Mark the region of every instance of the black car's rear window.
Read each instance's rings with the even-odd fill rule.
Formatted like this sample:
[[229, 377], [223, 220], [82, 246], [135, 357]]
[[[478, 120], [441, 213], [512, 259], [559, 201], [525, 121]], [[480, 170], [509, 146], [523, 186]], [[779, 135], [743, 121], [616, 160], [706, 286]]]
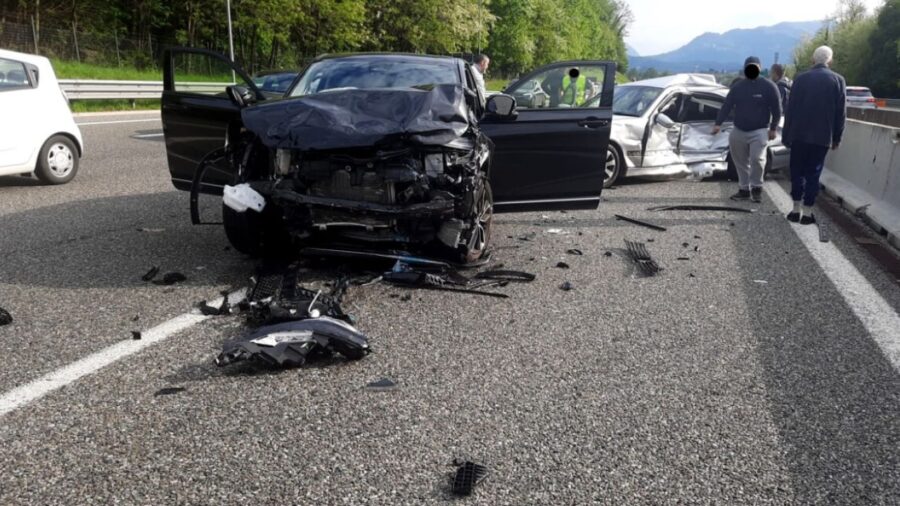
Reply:
[[311, 65], [294, 88], [289, 92], [289, 96], [295, 97], [342, 89], [403, 88], [420, 88], [425, 89], [440, 84], [460, 84], [460, 76], [454, 61], [419, 57], [407, 59], [395, 58], [359, 57], [324, 59]]

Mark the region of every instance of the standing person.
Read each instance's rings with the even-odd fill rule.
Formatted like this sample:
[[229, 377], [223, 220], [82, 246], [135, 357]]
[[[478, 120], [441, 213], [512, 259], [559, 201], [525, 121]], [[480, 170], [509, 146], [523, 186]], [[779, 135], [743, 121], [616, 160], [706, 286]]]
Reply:
[[786, 216], [789, 221], [805, 224], [816, 223], [812, 208], [819, 190], [819, 181], [829, 147], [834, 150], [838, 148], [842, 139], [846, 117], [846, 87], [845, 78], [829, 69], [833, 56], [833, 50], [827, 46], [822, 46], [813, 51], [813, 68], [797, 76], [793, 86], [782, 136], [783, 145], [791, 148], [790, 165], [792, 185], [791, 194], [794, 209]]
[[735, 83], [729, 92], [715, 122], [712, 134], [716, 135], [720, 132], [722, 124], [734, 109], [734, 126], [729, 137], [730, 154], [738, 175], [739, 183], [738, 192], [731, 196], [731, 200], [745, 200], [750, 199], [754, 202], [761, 202], [767, 142], [774, 139], [782, 115], [780, 95], [773, 81], [760, 77], [761, 65], [759, 58], [752, 56], [745, 59], [744, 74], [746, 78]]
[[473, 76], [476, 82], [476, 85], [480, 91], [482, 97], [486, 97], [485, 81], [484, 76], [490, 64], [490, 58], [484, 54], [479, 54], [475, 56], [473, 65], [471, 67], [473, 71]]
[[783, 111], [786, 115], [792, 86], [792, 81], [784, 75], [784, 67], [780, 64], [775, 64], [771, 65], [770, 72], [771, 80], [775, 82], [781, 96], [782, 108]]

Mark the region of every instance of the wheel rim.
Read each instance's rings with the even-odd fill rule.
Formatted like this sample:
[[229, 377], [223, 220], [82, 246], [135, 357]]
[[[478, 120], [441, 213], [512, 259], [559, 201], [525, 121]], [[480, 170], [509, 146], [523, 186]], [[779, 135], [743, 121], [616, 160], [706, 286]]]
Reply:
[[490, 240], [491, 232], [493, 204], [488, 197], [488, 191], [482, 189], [476, 209], [476, 216], [473, 222], [473, 229], [468, 242], [466, 259], [470, 262], [477, 260], [482, 256]]
[[606, 160], [605, 165], [605, 175], [607, 181], [611, 181], [613, 177], [615, 177], [617, 170], [618, 162], [616, 154], [614, 151], [614, 148], [608, 148]]
[[72, 171], [74, 167], [74, 156], [69, 147], [61, 143], [54, 143], [47, 152], [47, 165], [52, 175], [58, 178], [63, 178], [69, 175]]

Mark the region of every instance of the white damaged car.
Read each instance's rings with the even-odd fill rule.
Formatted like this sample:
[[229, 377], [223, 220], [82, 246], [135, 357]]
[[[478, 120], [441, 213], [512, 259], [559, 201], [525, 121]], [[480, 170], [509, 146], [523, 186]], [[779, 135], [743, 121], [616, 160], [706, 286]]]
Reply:
[[[730, 117], [716, 136], [711, 133], [717, 116], [730, 88], [716, 83], [712, 76], [700, 74], [678, 74], [670, 76], [618, 85], [615, 89], [613, 104], [614, 120], [606, 160], [606, 188], [626, 177], [641, 177], [667, 179], [690, 176], [702, 179], [713, 175], [717, 172], [734, 171], [729, 154], [728, 137], [733, 125]], [[781, 144], [781, 128], [779, 125], [777, 138], [768, 144], [766, 170], [782, 170], [788, 166], [789, 149]]]

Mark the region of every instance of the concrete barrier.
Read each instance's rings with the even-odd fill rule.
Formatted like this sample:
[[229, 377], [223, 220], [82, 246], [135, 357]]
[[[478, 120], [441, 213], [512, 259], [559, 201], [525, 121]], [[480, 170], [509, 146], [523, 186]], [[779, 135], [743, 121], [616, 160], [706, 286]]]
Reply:
[[829, 152], [821, 182], [826, 192], [841, 202], [842, 206], [863, 218], [880, 233], [886, 234], [890, 243], [900, 249], [900, 129], [854, 120], [848, 120], [840, 149]]
[[900, 127], [900, 110], [892, 109], [869, 109], [854, 107], [847, 107], [847, 118], [872, 123], [895, 127]]

